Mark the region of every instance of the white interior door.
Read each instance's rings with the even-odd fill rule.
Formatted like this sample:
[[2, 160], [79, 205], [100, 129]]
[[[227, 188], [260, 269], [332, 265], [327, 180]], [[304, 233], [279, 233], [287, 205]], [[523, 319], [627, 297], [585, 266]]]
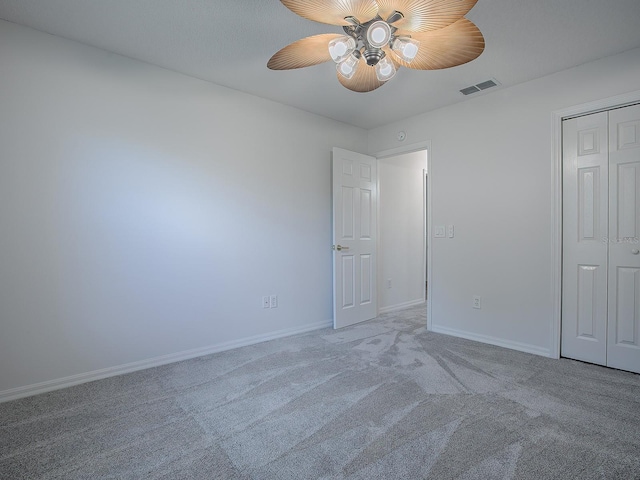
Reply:
[[610, 149], [609, 159], [610, 199], [609, 212], [609, 297], [607, 365], [640, 373], [640, 167], [640, 105], [609, 111], [609, 127]]
[[606, 365], [607, 317], [607, 244], [603, 240], [607, 237], [608, 215], [608, 142], [607, 112], [595, 114], [563, 121], [563, 258], [562, 333], [561, 350], [563, 356], [599, 364]]
[[334, 147], [332, 164], [333, 170], [333, 236], [334, 260], [333, 264], [334, 310], [334, 328], [340, 328], [374, 318], [377, 314], [376, 270], [377, 192], [377, 160], [372, 157]]

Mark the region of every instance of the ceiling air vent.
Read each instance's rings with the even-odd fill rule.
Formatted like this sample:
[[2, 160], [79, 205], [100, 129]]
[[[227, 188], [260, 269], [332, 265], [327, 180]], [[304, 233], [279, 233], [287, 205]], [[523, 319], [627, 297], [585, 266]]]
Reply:
[[460, 92], [464, 95], [468, 95], [500, 85], [498, 81], [494, 79], [490, 79], [477, 84], [461, 89]]
[[471, 87], [467, 87], [459, 91], [464, 95], [469, 95], [477, 92], [481, 90], [478, 87], [474, 86], [469, 86]]

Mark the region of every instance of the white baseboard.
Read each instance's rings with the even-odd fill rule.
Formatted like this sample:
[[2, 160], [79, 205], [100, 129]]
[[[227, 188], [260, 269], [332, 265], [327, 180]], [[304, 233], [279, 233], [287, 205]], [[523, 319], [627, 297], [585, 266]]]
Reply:
[[75, 375], [11, 389], [0, 392], [0, 403], [61, 389], [80, 384], [150, 368], [177, 362], [267, 341], [290, 336], [333, 326], [333, 321], [329, 320], [292, 328], [285, 329], [265, 334], [258, 335], [214, 345], [161, 356]]
[[474, 333], [450, 328], [433, 325], [431, 331], [452, 336], [463, 338], [510, 349], [546, 357], [553, 358], [550, 349], [540, 347], [533, 345], [527, 344]]
[[390, 306], [384, 307], [379, 308], [378, 313], [383, 314], [401, 310], [422, 304], [426, 305], [426, 301], [424, 299], [416, 300]]

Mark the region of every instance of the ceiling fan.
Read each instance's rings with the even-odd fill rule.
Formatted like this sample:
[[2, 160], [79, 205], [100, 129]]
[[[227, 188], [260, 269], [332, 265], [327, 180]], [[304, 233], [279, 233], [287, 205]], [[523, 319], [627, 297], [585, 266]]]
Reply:
[[444, 69], [460, 65], [476, 59], [483, 51], [485, 44], [483, 36], [476, 25], [464, 17], [479, 0], [280, 0], [286, 7], [303, 18], [326, 24], [342, 26], [345, 34], [322, 34], [301, 39], [285, 47], [272, 56], [267, 65], [271, 70], [285, 70], [307, 67], [333, 60], [336, 64], [337, 76], [341, 84], [352, 91], [367, 92], [377, 89], [394, 76], [399, 67], [426, 70]]

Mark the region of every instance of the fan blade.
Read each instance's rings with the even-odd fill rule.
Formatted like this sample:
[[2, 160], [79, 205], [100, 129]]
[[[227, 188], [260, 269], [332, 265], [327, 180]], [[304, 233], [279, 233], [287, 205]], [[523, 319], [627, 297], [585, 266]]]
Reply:
[[363, 57], [361, 58], [356, 71], [351, 79], [347, 79], [337, 72], [339, 82], [345, 87], [356, 92], [364, 93], [372, 91], [382, 86], [385, 82], [380, 82], [377, 78], [374, 67], [368, 65]]
[[394, 11], [400, 11], [405, 17], [392, 25], [401, 30], [416, 32], [425, 32], [440, 29], [449, 26], [466, 15], [469, 11], [477, 2], [477, 0], [376, 0], [379, 7], [379, 15], [384, 19], [388, 18]]
[[434, 70], [448, 68], [464, 64], [475, 59], [483, 52], [485, 45], [484, 37], [476, 25], [464, 17], [451, 25], [440, 30], [411, 34], [411, 38], [420, 41], [418, 53], [411, 63], [406, 62], [395, 55], [391, 54], [399, 65], [413, 69], [428, 70]]
[[280, 0], [284, 5], [299, 16], [311, 20], [322, 23], [334, 25], [352, 25], [344, 19], [350, 16], [355, 17], [360, 23], [364, 23], [374, 18], [378, 12], [378, 6], [375, 0]]
[[328, 45], [331, 40], [343, 36], [339, 34], [322, 34], [301, 39], [283, 48], [271, 57], [267, 65], [269, 69], [276, 70], [284, 70], [300, 68], [316, 65], [332, 60], [328, 49]]

